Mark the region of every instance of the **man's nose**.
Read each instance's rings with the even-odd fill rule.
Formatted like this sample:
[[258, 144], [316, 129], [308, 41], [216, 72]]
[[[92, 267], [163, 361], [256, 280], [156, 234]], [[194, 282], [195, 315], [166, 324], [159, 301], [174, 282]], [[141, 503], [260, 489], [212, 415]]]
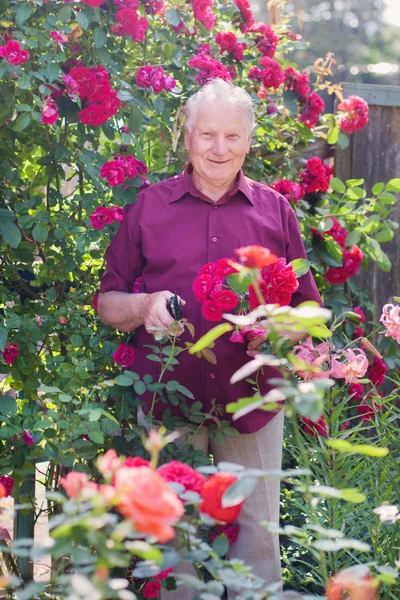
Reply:
[[225, 138], [225, 136], [221, 135], [217, 135], [214, 137], [212, 150], [215, 155], [223, 156], [226, 152], [227, 150], [227, 146]]

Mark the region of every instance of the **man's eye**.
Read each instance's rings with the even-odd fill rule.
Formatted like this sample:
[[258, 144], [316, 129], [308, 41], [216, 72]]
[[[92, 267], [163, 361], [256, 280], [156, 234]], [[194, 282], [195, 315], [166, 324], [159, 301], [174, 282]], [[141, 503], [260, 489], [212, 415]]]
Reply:
[[227, 138], [232, 139], [237, 139], [239, 136], [236, 134], [231, 134], [227, 136], [229, 137]]
[[210, 132], [204, 132], [203, 135], [207, 137], [209, 137], [213, 134]]

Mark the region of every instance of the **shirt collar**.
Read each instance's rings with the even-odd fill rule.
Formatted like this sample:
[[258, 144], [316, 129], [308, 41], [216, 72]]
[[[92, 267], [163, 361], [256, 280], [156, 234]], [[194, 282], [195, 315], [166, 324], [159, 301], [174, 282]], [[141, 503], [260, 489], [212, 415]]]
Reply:
[[[193, 196], [209, 201], [195, 186], [190, 175], [193, 169], [192, 165], [190, 163], [181, 174], [174, 177], [176, 184], [170, 195], [169, 204], [182, 198], [185, 193], [189, 193]], [[240, 170], [234, 186], [229, 193], [229, 197], [240, 191], [252, 205], [254, 205], [253, 194], [248, 178], [245, 177], [242, 170]]]

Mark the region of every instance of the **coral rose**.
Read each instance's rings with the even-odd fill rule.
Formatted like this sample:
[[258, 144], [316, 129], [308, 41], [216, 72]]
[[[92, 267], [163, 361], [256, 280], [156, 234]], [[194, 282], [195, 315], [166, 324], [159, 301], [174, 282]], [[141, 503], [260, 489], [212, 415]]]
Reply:
[[130, 468], [122, 467], [116, 473], [114, 482], [117, 499], [116, 509], [125, 517], [132, 520], [137, 531], [146, 535], [155, 537], [161, 543], [167, 542], [175, 536], [175, 532], [172, 526], [177, 523], [184, 513], [183, 504], [161, 476], [160, 474], [147, 467]]
[[68, 473], [66, 477], [61, 477], [59, 481], [69, 498], [76, 498], [80, 497], [83, 489], [87, 487], [89, 483], [95, 483], [93, 482], [89, 482], [88, 475], [82, 472], [75, 472], [73, 471]]
[[235, 249], [235, 252], [239, 257], [240, 262], [245, 266], [249, 268], [262, 268], [269, 265], [273, 264], [277, 261], [277, 257], [273, 254], [272, 254], [270, 250], [259, 245], [250, 245], [252, 246], [242, 247], [238, 249]]
[[231, 523], [236, 520], [240, 513], [243, 505], [243, 502], [234, 506], [225, 508], [222, 505], [222, 498], [227, 489], [238, 480], [234, 475], [219, 472], [208, 479], [201, 492], [203, 500], [199, 508], [203, 513], [207, 514], [218, 521], [222, 521], [226, 523]]

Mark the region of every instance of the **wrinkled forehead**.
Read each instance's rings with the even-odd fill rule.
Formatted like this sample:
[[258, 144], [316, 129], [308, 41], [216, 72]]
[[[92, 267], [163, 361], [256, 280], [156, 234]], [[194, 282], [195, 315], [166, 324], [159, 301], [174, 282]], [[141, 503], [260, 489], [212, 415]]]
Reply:
[[226, 100], [221, 101], [217, 99], [213, 100], [207, 100], [198, 107], [194, 116], [193, 129], [198, 130], [208, 127], [214, 130], [220, 130], [224, 131], [231, 128], [239, 131], [243, 130], [247, 133], [246, 118], [245, 112], [242, 107], [236, 105]]

